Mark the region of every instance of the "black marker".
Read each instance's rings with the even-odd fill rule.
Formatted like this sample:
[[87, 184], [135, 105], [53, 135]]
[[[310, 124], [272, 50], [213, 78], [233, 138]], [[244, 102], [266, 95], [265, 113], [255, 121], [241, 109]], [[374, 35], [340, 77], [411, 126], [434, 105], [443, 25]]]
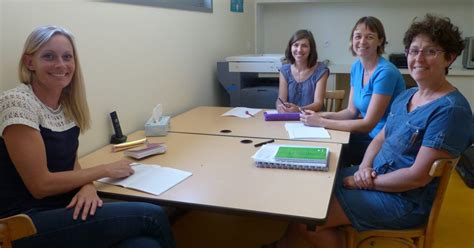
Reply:
[[273, 139], [259, 143], [255, 144], [254, 147], [259, 147], [266, 144], [272, 143], [276, 140]]

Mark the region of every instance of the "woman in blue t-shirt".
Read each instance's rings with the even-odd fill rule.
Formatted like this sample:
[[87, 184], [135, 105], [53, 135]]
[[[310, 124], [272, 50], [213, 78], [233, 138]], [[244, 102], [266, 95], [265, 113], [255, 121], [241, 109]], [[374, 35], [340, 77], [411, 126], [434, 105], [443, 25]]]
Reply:
[[324, 96], [326, 89], [327, 80], [329, 73], [327, 66], [321, 62], [317, 62], [318, 56], [316, 46], [312, 33], [307, 30], [298, 30], [289, 40], [285, 53], [286, 60], [290, 62], [289, 64], [284, 64], [280, 70], [279, 83], [279, 98], [276, 102], [276, 107], [279, 113], [290, 112], [300, 112], [299, 108], [315, 111], [320, 111], [323, 107]]
[[350, 48], [353, 55], [359, 57], [352, 66], [350, 77], [351, 77], [349, 99], [347, 108], [338, 112], [326, 112], [318, 113], [311, 111], [306, 111], [306, 115], [302, 115], [301, 119], [306, 125], [313, 126], [319, 126], [332, 129], [347, 131], [351, 131], [351, 137], [349, 146], [345, 146], [343, 152], [343, 161], [344, 165], [351, 164], [359, 164], [366, 149], [371, 140], [377, 135], [384, 126], [391, 104], [397, 95], [405, 89], [405, 82], [399, 70], [392, 64], [381, 56], [384, 52], [386, 41], [386, 37], [383, 25], [376, 17], [369, 16], [360, 18], [355, 25], [352, 30], [350, 38], [351, 43]]

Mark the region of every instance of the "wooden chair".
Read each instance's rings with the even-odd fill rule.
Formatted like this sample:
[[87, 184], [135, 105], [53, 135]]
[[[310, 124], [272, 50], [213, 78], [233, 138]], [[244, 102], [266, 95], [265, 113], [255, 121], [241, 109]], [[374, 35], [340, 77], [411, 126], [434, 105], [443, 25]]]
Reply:
[[15, 240], [30, 236], [36, 234], [36, 228], [34, 224], [29, 216], [24, 214], [20, 214], [0, 219], [0, 248], [11, 248], [12, 246], [11, 242]]
[[429, 173], [431, 176], [440, 178], [436, 194], [429, 217], [427, 225], [419, 228], [402, 230], [374, 230], [359, 232], [350, 226], [345, 226], [344, 229], [346, 236], [346, 248], [367, 247], [377, 247], [377, 241], [381, 242], [383, 241], [397, 244], [397, 247], [424, 248], [431, 248], [432, 246], [434, 235], [434, 231], [444, 197], [452, 171], [458, 162], [459, 158], [453, 159], [439, 159], [434, 162]]
[[326, 107], [326, 111], [331, 112], [337, 112], [341, 110], [342, 108], [342, 103], [344, 99], [345, 95], [345, 91], [343, 90], [334, 90], [332, 91], [326, 91], [324, 101], [324, 106]]

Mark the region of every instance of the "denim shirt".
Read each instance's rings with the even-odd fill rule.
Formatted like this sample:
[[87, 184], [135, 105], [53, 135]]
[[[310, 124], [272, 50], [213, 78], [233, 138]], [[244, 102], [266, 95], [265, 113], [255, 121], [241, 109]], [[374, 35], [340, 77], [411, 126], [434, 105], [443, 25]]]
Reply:
[[[418, 91], [418, 88], [412, 88], [402, 93], [394, 102], [390, 111], [385, 128], [385, 141], [375, 158], [373, 163], [373, 167], [377, 174], [385, 174], [403, 168], [407, 168], [412, 166], [421, 147], [422, 146], [444, 150], [456, 157], [460, 155], [472, 142], [471, 138], [474, 131], [471, 124], [473, 118], [469, 103], [458, 90], [451, 92], [446, 95], [427, 104], [418, 107], [412, 111], [408, 113], [408, 104], [413, 95]], [[422, 214], [426, 214], [430, 211], [436, 190], [438, 180], [432, 180], [427, 186], [401, 193], [405, 197], [419, 207], [418, 212]]]

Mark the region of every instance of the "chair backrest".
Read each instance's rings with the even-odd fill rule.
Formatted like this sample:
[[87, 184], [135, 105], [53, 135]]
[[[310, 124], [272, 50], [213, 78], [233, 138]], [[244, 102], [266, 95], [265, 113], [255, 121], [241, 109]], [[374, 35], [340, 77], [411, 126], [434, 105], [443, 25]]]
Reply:
[[344, 99], [345, 95], [345, 90], [334, 90], [330, 91], [326, 91], [324, 101], [324, 106], [326, 107], [326, 111], [331, 112], [337, 112], [341, 110], [342, 108], [342, 103]]
[[439, 159], [434, 162], [431, 167], [429, 174], [433, 177], [439, 177], [439, 184], [437, 189], [435, 198], [433, 203], [428, 222], [426, 227], [424, 247], [432, 247], [434, 232], [438, 218], [441, 207], [449, 181], [451, 174], [459, 159], [458, 157], [453, 159]]
[[15, 240], [30, 236], [36, 234], [36, 228], [34, 224], [29, 216], [24, 214], [20, 214], [12, 216], [0, 220], [0, 246], [3, 248], [11, 248], [11, 242]]

